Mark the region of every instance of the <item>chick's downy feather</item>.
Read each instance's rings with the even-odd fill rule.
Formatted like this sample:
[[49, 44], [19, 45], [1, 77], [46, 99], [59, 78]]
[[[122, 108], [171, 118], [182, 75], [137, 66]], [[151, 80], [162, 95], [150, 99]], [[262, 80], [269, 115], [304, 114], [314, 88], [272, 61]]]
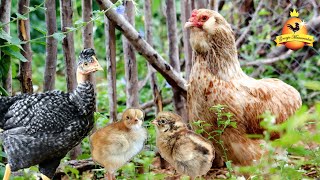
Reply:
[[144, 116], [142, 110], [130, 108], [123, 113], [122, 120], [109, 125], [105, 127], [100, 129], [90, 136], [91, 151], [93, 160], [104, 167], [109, 173], [113, 173], [127, 162], [137, 154], [143, 149], [144, 143], [147, 137], [147, 133], [146, 129], [142, 127], [143, 120]]
[[[246, 75], [242, 70], [239, 62], [233, 33], [231, 27], [223, 17], [218, 13], [214, 11], [205, 9], [193, 10], [192, 16], [186, 24], [186, 28], [190, 28], [190, 40], [193, 51], [193, 65], [190, 77], [188, 92], [188, 101], [189, 115], [191, 122], [202, 120], [210, 123], [212, 126], [205, 129], [210, 132], [218, 129], [217, 120], [217, 115], [210, 108], [218, 104], [227, 105], [223, 112], [230, 112], [234, 115], [232, 119], [237, 123], [237, 128], [228, 127], [221, 137], [227, 150], [228, 159], [231, 159], [233, 163], [243, 165], [251, 164], [254, 159], [258, 159], [263, 153], [260, 147], [261, 140], [246, 137], [247, 134], [263, 134], [263, 129], [260, 125], [261, 119], [260, 115], [267, 111], [276, 116], [276, 123], [280, 123], [284, 121], [296, 111], [301, 105], [301, 98], [299, 92], [294, 88], [278, 79], [271, 78], [256, 80]], [[222, 154], [222, 149], [219, 145], [215, 144], [219, 154]], [[272, 138], [277, 138], [279, 134], [271, 133]]]
[[156, 144], [160, 153], [163, 158], [167, 161], [179, 172], [187, 175], [193, 178], [206, 174], [210, 169], [215, 155], [214, 148], [210, 142], [204, 138], [188, 129], [186, 125], [182, 122], [182, 118], [178, 115], [170, 112], [160, 112], [156, 118], [152, 123], [155, 124], [157, 132]]

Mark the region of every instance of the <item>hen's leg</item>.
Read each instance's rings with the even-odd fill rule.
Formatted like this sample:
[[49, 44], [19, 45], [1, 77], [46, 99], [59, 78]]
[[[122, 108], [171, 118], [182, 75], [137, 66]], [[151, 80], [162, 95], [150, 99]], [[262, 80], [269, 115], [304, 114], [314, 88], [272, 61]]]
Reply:
[[50, 180], [50, 178], [53, 178], [57, 168], [59, 166], [60, 162], [60, 160], [63, 158], [53, 158], [55, 159], [50, 159], [43, 162], [39, 164], [39, 170], [42, 175], [42, 179], [46, 180]]
[[11, 169], [9, 164], [6, 165], [5, 173], [3, 179], [4, 180], [9, 180], [10, 178], [11, 173]]

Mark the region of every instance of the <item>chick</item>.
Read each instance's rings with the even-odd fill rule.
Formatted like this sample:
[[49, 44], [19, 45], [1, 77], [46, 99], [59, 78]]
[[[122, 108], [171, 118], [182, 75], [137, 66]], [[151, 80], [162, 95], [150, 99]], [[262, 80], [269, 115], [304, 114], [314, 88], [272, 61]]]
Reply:
[[157, 146], [161, 156], [173, 166], [180, 173], [188, 175], [192, 179], [205, 174], [209, 171], [213, 160], [215, 156], [215, 151], [213, 145], [207, 140], [201, 136], [188, 129], [186, 124], [183, 123], [181, 116], [170, 112], [160, 112], [156, 118], [153, 122], [151, 123], [155, 125], [157, 134], [156, 141], [156, 146]]
[[93, 160], [97, 163], [103, 166], [106, 170], [106, 176], [108, 180], [115, 179], [114, 172], [123, 165], [136, 155], [143, 149], [144, 143], [147, 137], [147, 133], [146, 129], [142, 126], [144, 117], [144, 113], [139, 109], [130, 108], [125, 111], [122, 116], [122, 119], [119, 121], [100, 129], [90, 136], [91, 150]]

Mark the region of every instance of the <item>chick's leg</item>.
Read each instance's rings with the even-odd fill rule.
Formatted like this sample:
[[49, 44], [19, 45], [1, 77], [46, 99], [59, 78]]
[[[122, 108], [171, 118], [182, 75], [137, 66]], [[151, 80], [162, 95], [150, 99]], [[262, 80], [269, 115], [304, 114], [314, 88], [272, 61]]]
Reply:
[[3, 179], [4, 180], [9, 180], [10, 178], [11, 173], [11, 169], [9, 164], [6, 165], [5, 173]]
[[44, 180], [49, 180], [51, 179], [46, 176], [42, 174], [41, 175], [41, 179]]

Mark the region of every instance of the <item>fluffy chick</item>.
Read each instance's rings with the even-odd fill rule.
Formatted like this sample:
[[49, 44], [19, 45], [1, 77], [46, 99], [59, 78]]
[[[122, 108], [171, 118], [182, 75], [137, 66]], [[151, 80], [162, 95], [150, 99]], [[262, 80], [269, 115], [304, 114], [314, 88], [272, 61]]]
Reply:
[[183, 123], [181, 116], [170, 112], [160, 112], [156, 118], [153, 122], [151, 123], [155, 125], [157, 134], [156, 141], [156, 145], [158, 148], [161, 156], [173, 166], [180, 173], [188, 175], [192, 179], [198, 176], [206, 174], [210, 169], [213, 160], [215, 156], [214, 146], [207, 140], [201, 136], [188, 129], [186, 124]]
[[95, 162], [103, 166], [106, 170], [106, 175], [109, 180], [115, 179], [114, 173], [122, 166], [137, 154], [143, 149], [144, 143], [147, 137], [147, 133], [146, 129], [142, 126], [144, 117], [144, 113], [139, 109], [130, 108], [125, 111], [122, 116], [122, 119], [119, 121], [100, 129], [90, 136], [90, 140], [92, 157]]

